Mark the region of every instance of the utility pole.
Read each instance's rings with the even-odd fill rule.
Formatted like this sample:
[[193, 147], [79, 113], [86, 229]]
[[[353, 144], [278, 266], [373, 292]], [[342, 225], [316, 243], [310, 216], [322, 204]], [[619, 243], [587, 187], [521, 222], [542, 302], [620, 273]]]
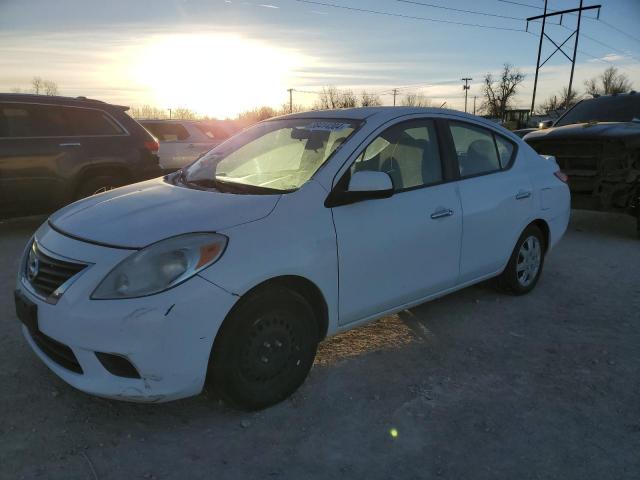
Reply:
[[289, 92], [289, 110], [291, 114], [293, 111], [293, 99], [292, 95], [294, 90], [293, 88], [290, 88], [286, 90]]
[[393, 106], [396, 106], [396, 98], [398, 91], [398, 89], [394, 88], [393, 91]]
[[469, 84], [467, 83], [473, 79], [469, 77], [465, 77], [465, 78], [460, 79], [465, 82], [465, 86], [464, 84], [463, 89], [465, 92], [465, 113], [467, 113], [467, 101], [468, 91], [470, 88]]
[[169, 113], [169, 119], [173, 118], [172, 117], [172, 109], [170, 108], [168, 109]]
[[[527, 32], [529, 22], [542, 19], [542, 27], [540, 36], [534, 83], [531, 110], [533, 113], [535, 106], [535, 100], [539, 70], [556, 52], [560, 51], [572, 64], [568, 92], [567, 102], [569, 101], [571, 92], [574, 71], [579, 37], [582, 12], [586, 10], [597, 9], [597, 18], [599, 19], [601, 4], [583, 7], [583, 0], [580, 0], [578, 8], [569, 9], [547, 13], [547, 0], [545, 0], [544, 14], [527, 18]], [[558, 44], [546, 34], [545, 29], [546, 18], [560, 15], [560, 22], [562, 22], [562, 16], [566, 14], [578, 12], [578, 16], [577, 27], [562, 43]], [[544, 37], [549, 41], [557, 48], [540, 64], [542, 45]], [[574, 44], [573, 56], [571, 57], [561, 48], [575, 35]]]
[[579, 36], [581, 21], [581, 17], [583, 4], [583, 0], [580, 0], [580, 6], [579, 4], [580, 9], [578, 12], [578, 16], [576, 32], [576, 36], [574, 44], [573, 60], [572, 63], [569, 83], [566, 101], [565, 108], [569, 108], [569, 102], [571, 98], [573, 77], [574, 75], [575, 62], [577, 51]]
[[473, 115], [476, 115], [476, 102], [477, 96], [474, 96], [473, 99], [474, 100], [473, 105]]

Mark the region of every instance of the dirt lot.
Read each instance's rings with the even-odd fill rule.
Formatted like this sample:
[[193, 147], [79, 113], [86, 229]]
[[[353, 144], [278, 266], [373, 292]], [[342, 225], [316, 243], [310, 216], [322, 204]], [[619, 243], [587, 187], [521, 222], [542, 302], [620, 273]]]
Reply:
[[640, 241], [636, 240], [633, 220], [624, 216], [574, 211], [569, 233], [549, 257], [539, 287], [526, 297], [503, 296], [489, 282], [325, 341], [308, 381], [292, 399], [265, 411], [250, 414], [229, 410], [204, 395], [170, 404], [147, 406], [108, 401], [82, 394], [63, 383], [36, 358], [22, 338], [13, 308], [12, 291], [19, 252], [41, 219], [15, 220], [0, 225], [0, 477], [78, 479], [305, 478], [592, 479], [640, 479]]

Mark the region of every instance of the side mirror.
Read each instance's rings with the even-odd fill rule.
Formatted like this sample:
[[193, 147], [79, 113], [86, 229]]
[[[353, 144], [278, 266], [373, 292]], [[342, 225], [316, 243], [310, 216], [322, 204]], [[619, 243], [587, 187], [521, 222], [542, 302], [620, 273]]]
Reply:
[[540, 128], [538, 129], [544, 129], [551, 128], [553, 125], [553, 120], [547, 120], [539, 123], [538, 127]]
[[325, 206], [332, 207], [349, 204], [370, 199], [378, 199], [391, 197], [394, 193], [393, 184], [390, 176], [386, 172], [372, 171], [360, 171], [354, 173], [349, 180], [348, 185], [340, 187], [339, 185], [333, 190], [325, 202]]
[[347, 192], [367, 193], [375, 196], [370, 198], [383, 198], [389, 196], [393, 193], [393, 186], [391, 178], [387, 173], [378, 171], [359, 171], [352, 175], [348, 185]]

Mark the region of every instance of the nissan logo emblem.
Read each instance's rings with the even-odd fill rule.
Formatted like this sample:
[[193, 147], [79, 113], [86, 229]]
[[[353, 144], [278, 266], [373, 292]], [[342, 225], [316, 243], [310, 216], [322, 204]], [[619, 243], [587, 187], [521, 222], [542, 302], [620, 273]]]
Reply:
[[39, 272], [39, 261], [36, 254], [34, 250], [31, 250], [29, 254], [27, 265], [27, 276], [30, 281], [33, 281]]

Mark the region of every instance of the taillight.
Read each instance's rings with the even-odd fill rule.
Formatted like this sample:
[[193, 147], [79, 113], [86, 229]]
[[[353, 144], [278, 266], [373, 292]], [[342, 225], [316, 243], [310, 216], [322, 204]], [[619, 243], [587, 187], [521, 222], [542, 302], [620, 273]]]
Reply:
[[553, 174], [561, 181], [567, 184], [569, 181], [569, 177], [565, 173], [560, 170], [557, 171]]
[[148, 150], [152, 153], [157, 153], [159, 149], [159, 144], [157, 140], [153, 139], [154, 140], [148, 140], [144, 142], [144, 148]]

